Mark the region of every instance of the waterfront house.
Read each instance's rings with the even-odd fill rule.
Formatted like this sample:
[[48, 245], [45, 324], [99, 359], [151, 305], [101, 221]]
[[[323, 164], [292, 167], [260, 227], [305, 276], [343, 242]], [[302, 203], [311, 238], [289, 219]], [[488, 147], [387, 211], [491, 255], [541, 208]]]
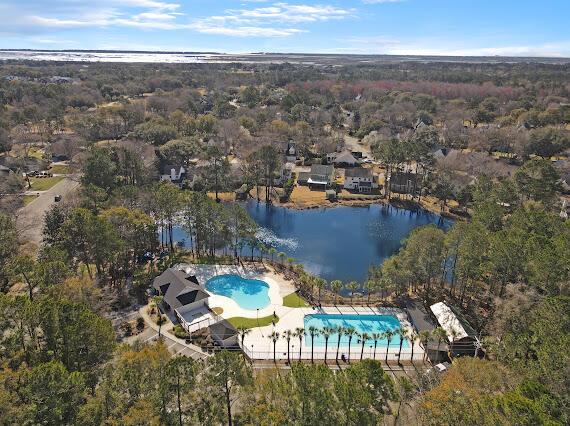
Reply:
[[375, 178], [371, 169], [358, 167], [356, 168], [346, 169], [345, 173], [344, 188], [350, 191], [353, 191], [361, 193], [370, 193], [374, 190], [378, 188], [378, 184]]
[[452, 307], [444, 302], [439, 302], [429, 306], [440, 327], [446, 332], [450, 353], [455, 356], [460, 355], [474, 355], [478, 344], [477, 334], [462, 315], [458, 309]]
[[163, 304], [168, 310], [172, 310], [181, 322], [183, 318], [183, 314], [200, 308], [207, 307], [209, 294], [201, 288], [195, 276], [188, 275], [182, 271], [170, 268], [155, 278], [152, 285], [154, 289], [163, 299]]
[[320, 189], [325, 190], [333, 184], [334, 176], [334, 167], [331, 165], [325, 165], [313, 164], [311, 167], [310, 176], [307, 182], [311, 189]]
[[284, 185], [292, 176], [295, 165], [291, 162], [287, 162], [281, 166], [281, 168], [277, 175], [274, 179], [274, 184], [277, 185]]
[[391, 192], [394, 192], [407, 194], [411, 194], [415, 191], [417, 192], [420, 188], [420, 179], [416, 173], [408, 172], [392, 172], [389, 179], [389, 188]]

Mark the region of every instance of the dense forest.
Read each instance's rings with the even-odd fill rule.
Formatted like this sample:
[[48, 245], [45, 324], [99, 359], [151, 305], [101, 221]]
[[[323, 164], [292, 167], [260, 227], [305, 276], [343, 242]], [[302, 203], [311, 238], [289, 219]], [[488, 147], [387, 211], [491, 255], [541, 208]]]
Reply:
[[[267, 64], [87, 64], [8, 61], [0, 64], [0, 165], [5, 166], [0, 185], [0, 424], [149, 424], [349, 424], [517, 425], [566, 424], [570, 421], [570, 227], [566, 211], [570, 166], [570, 82], [568, 65], [536, 63], [398, 63], [321, 65]], [[274, 202], [272, 187], [288, 142], [293, 140], [303, 165], [326, 163], [326, 154], [356, 145], [370, 151], [375, 171], [386, 177], [406, 172], [415, 175], [413, 190], [384, 190], [382, 202], [417, 208], [432, 200], [438, 210], [457, 219], [449, 232], [430, 226], [413, 230], [398, 253], [371, 269], [362, 290], [396, 306], [407, 296], [430, 302], [446, 299], [461, 308], [481, 338], [480, 358], [457, 357], [443, 376], [421, 363], [408, 375], [390, 374], [390, 366], [370, 359], [331, 370], [326, 365], [294, 363], [288, 368], [256, 368], [241, 353], [221, 351], [204, 361], [172, 355], [163, 342], [129, 343], [112, 322], [114, 314], [144, 301], [153, 278], [183, 258], [198, 262], [246, 260], [268, 262], [295, 275], [304, 294], [337, 293], [343, 284], [313, 277], [256, 238], [256, 224], [239, 204], [218, 202], [244, 184], [259, 201]], [[80, 188], [49, 208], [42, 221], [41, 242], [33, 245], [18, 226], [18, 212], [36, 183], [30, 172], [48, 169], [54, 159], [63, 157], [67, 174], [80, 182]], [[180, 185], [159, 181], [166, 165], [182, 165], [189, 173]], [[179, 224], [192, 239], [192, 251], [175, 247], [172, 228]]]

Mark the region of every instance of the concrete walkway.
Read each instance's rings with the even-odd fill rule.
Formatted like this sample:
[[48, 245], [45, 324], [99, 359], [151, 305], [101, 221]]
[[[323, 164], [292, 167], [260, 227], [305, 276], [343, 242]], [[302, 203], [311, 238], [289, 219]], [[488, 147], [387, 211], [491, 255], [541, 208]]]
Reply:
[[[195, 359], [205, 359], [211, 355], [201, 350], [201, 348], [195, 345], [188, 343], [184, 340], [176, 337], [171, 332], [175, 324], [169, 322], [160, 328], [160, 336], [165, 339], [166, 343], [169, 348], [177, 345], [182, 346], [190, 352], [190, 356]], [[147, 312], [149, 305], [145, 305], [139, 309], [139, 313], [149, 327], [158, 333], [159, 327], [150, 317]], [[181, 353], [183, 351], [177, 350], [175, 354]]]

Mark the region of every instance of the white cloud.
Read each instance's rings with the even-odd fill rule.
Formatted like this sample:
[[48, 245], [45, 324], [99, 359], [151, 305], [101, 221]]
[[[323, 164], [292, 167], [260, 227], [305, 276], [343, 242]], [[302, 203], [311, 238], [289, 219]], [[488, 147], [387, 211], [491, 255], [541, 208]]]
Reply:
[[[50, 14], [35, 14], [26, 18], [30, 26], [65, 29], [70, 28], [123, 26], [144, 29], [171, 30], [191, 30], [206, 34], [211, 34], [242, 37], [285, 37], [307, 32], [307, 29], [295, 27], [298, 25], [344, 19], [354, 16], [356, 11], [352, 8], [344, 8], [328, 5], [291, 4], [285, 2], [271, 3], [263, 6], [226, 9], [222, 14], [183, 21], [180, 17], [185, 14], [178, 12], [180, 4], [151, 0], [100, 0], [96, 9], [87, 3], [78, 9], [56, 11]], [[112, 3], [113, 7], [103, 7]], [[132, 8], [141, 9], [134, 12]]]

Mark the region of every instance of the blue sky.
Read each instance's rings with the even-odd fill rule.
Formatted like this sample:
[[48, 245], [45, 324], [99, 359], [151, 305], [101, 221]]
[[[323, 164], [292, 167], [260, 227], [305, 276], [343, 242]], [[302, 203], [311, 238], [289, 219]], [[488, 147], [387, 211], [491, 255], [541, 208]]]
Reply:
[[570, 0], [375, 0], [331, 1], [207, 0], [0, 0], [0, 48], [158, 50], [213, 51], [233, 53], [266, 52], [472, 55], [557, 56], [570, 57]]

